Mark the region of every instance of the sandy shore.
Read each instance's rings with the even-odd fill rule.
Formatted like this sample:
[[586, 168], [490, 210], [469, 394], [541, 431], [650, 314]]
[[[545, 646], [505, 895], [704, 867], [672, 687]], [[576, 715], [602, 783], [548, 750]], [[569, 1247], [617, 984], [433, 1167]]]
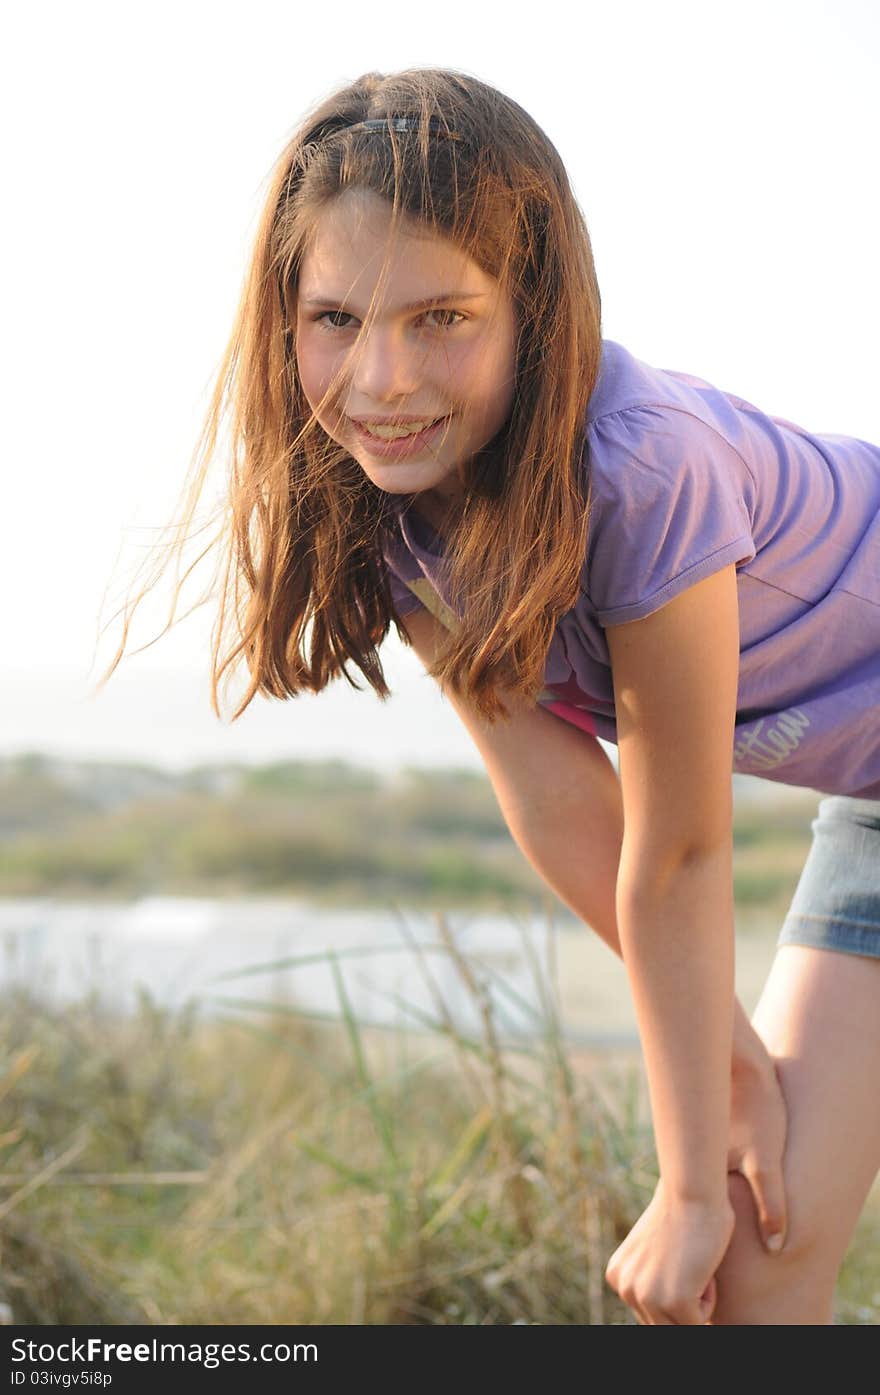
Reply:
[[[556, 961], [555, 981], [557, 985], [560, 1016], [573, 1041], [599, 1046], [604, 1038], [624, 1045], [629, 1040], [637, 1046], [637, 1025], [624, 964], [600, 938], [585, 927], [581, 929], [561, 923], [555, 933]], [[779, 927], [775, 922], [738, 912], [736, 942], [736, 989], [743, 1007], [750, 1015], [757, 1004], [775, 954]]]

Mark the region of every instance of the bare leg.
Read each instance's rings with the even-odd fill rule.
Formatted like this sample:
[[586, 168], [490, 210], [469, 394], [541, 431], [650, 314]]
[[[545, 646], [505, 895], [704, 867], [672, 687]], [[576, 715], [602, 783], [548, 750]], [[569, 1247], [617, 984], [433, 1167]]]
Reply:
[[780, 946], [752, 1022], [777, 1064], [788, 1109], [788, 1129], [784, 1165], [788, 1210], [788, 1239], [782, 1255], [769, 1255], [761, 1242], [751, 1192], [743, 1177], [731, 1175], [730, 1197], [738, 1217], [733, 1239], [717, 1275], [718, 1299], [712, 1324], [830, 1324], [837, 1275], [880, 1164], [880, 959], [798, 945]]

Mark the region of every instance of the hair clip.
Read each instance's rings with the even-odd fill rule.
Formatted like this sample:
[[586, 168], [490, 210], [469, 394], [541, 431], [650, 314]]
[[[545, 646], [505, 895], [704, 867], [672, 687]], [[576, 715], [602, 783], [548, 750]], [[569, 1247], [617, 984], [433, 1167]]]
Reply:
[[[353, 125], [372, 131], [386, 131], [391, 130], [402, 133], [419, 130], [423, 124], [417, 116], [399, 116], [393, 117], [366, 119]], [[436, 116], [430, 116], [427, 121], [428, 130], [445, 135], [453, 139], [461, 139], [456, 133], [447, 130], [441, 118]]]

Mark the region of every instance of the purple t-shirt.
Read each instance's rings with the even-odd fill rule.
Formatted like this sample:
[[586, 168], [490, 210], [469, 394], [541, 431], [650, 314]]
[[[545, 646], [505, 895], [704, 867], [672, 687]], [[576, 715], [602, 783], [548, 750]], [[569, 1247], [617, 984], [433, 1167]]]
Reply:
[[[580, 595], [574, 607], [559, 619], [547, 655], [541, 705], [608, 742], [617, 742], [611, 663], [603, 627], [647, 616], [697, 582], [731, 563], [736, 563], [740, 622], [740, 661], [732, 770], [826, 793], [880, 799], [880, 447], [852, 437], [812, 433], [686, 373], [651, 368], [614, 341], [604, 340], [600, 374], [589, 403], [585, 466], [592, 479], [592, 513]], [[424, 606], [453, 627], [441, 540], [406, 499], [393, 496], [400, 535], [383, 551], [399, 616]]]

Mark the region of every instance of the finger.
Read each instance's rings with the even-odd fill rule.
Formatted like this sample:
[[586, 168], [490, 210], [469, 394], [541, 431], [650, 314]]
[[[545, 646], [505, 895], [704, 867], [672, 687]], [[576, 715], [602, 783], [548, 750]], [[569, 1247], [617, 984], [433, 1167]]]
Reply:
[[699, 1301], [700, 1316], [699, 1320], [701, 1324], [706, 1324], [712, 1316], [714, 1312], [717, 1300], [717, 1283], [715, 1277], [713, 1276]]
[[707, 1302], [705, 1295], [697, 1300], [684, 1301], [671, 1311], [658, 1310], [652, 1320], [655, 1325], [702, 1325], [707, 1321], [708, 1317], [714, 1309], [715, 1300], [714, 1293], [712, 1298]]
[[[780, 1166], [761, 1168], [760, 1161], [745, 1158], [741, 1170], [750, 1185], [754, 1199], [762, 1241], [771, 1252], [777, 1252], [783, 1247], [787, 1222], [783, 1174]], [[773, 1237], [779, 1237], [774, 1243]]]
[[632, 1297], [624, 1300], [635, 1315], [640, 1325], [652, 1325], [652, 1319], [648, 1311], [641, 1302]]

